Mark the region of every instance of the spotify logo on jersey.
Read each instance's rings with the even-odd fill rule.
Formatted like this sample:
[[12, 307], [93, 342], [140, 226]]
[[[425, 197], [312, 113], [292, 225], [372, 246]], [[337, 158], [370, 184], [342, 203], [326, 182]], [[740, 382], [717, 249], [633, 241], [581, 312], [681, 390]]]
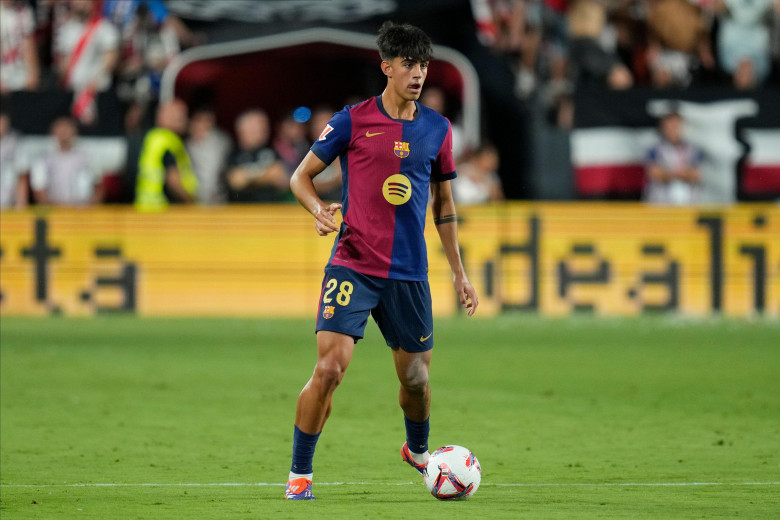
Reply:
[[412, 188], [410, 180], [404, 174], [395, 174], [386, 179], [383, 186], [383, 195], [388, 202], [394, 205], [401, 205], [409, 201], [412, 193]]

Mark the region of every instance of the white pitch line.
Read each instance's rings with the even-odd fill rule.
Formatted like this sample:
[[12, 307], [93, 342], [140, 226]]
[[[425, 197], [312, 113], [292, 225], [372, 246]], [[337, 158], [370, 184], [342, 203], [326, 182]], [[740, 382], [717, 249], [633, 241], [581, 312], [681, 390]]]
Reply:
[[701, 487], [706, 486], [779, 486], [780, 482], [771, 482], [658, 482], [654, 483], [650, 482], [600, 483], [486, 483], [481, 485], [500, 487], [674, 487], [697, 486]]
[[[729, 487], [740, 486], [780, 486], [780, 481], [769, 481], [765, 482], [639, 482], [605, 483], [592, 482], [584, 483], [483, 483], [480, 486], [507, 487], [690, 487], [723, 486]], [[55, 488], [59, 487], [70, 488], [131, 487], [283, 487], [286, 483], [276, 482], [237, 483], [225, 482], [223, 483], [74, 483], [52, 484], [0, 484], [0, 488]], [[397, 482], [393, 483], [371, 482], [314, 482], [318, 486], [326, 486], [387, 485], [395, 486], [418, 485], [420, 482]]]

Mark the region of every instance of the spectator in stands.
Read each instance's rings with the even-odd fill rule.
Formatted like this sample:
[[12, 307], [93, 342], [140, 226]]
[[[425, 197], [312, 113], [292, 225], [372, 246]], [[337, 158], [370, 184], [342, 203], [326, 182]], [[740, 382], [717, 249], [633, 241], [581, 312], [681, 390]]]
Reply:
[[[326, 201], [340, 201], [342, 193], [342, 175], [340, 163], [340, 159], [338, 157], [318, 175], [313, 180], [316, 189], [320, 198]], [[312, 144], [319, 139], [326, 127], [335, 112], [331, 107], [324, 106], [315, 109], [310, 119], [310, 133], [309, 137]]]
[[[731, 76], [735, 87], [742, 90], [751, 89], [761, 84], [769, 75], [771, 66], [770, 51], [770, 32], [766, 22], [767, 16], [772, 9], [773, 0], [717, 0], [716, 5], [720, 21], [717, 37], [718, 56], [721, 68]], [[774, 9], [780, 13], [780, 2], [774, 1]]]
[[280, 200], [289, 190], [289, 178], [284, 166], [277, 153], [270, 145], [270, 122], [266, 113], [258, 109], [252, 109], [243, 113], [236, 119], [235, 126], [237, 145], [229, 157], [226, 178], [228, 189], [228, 201], [245, 203], [252, 202], [270, 202]]
[[535, 92], [539, 84], [539, 60], [542, 48], [543, 32], [543, 12], [544, 6], [541, 0], [513, 2], [514, 18], [520, 18], [520, 44], [515, 52], [518, 56], [516, 70], [515, 93], [520, 99], [527, 99]]
[[185, 47], [189, 47], [206, 43], [206, 38], [203, 33], [190, 31], [188, 27], [176, 16], [171, 13], [166, 6], [164, 0], [103, 0], [103, 11], [106, 17], [114, 23], [121, 33], [123, 41], [133, 37], [135, 28], [141, 18], [146, 16], [150, 17], [155, 26], [164, 31], [172, 31], [176, 41]]
[[548, 57], [548, 64], [549, 76], [540, 91], [540, 101], [545, 110], [548, 121], [561, 129], [570, 129], [573, 125], [574, 113], [574, 105], [572, 97], [574, 92], [574, 86], [568, 73], [568, 63], [566, 58], [559, 50], [553, 50]]
[[0, 208], [15, 207], [21, 209], [27, 205], [28, 199], [29, 179], [20, 153], [19, 136], [11, 127], [9, 114], [0, 107]]
[[13, 91], [24, 90], [33, 90], [37, 88], [39, 81], [39, 63], [34, 35], [35, 25], [32, 9], [26, 0], [0, 0], [0, 95]]
[[156, 116], [156, 126], [146, 133], [141, 149], [136, 187], [135, 206], [142, 211], [158, 211], [164, 209], [170, 203], [191, 203], [195, 201], [198, 190], [198, 180], [192, 168], [191, 161], [181, 137], [187, 130], [187, 107], [182, 100], [175, 99], [159, 105]]
[[71, 113], [83, 124], [92, 125], [97, 118], [96, 98], [98, 93], [108, 90], [112, 84], [112, 76], [118, 60], [119, 35], [115, 27], [100, 14], [99, 4], [88, 0], [70, 0], [68, 16], [62, 25], [55, 27], [54, 42], [54, 53], [55, 65], [63, 85], [74, 92], [74, 100]]
[[76, 121], [70, 115], [57, 118], [51, 125], [51, 134], [54, 141], [52, 149], [31, 164], [30, 182], [36, 203], [57, 205], [80, 206], [99, 203], [103, 200], [102, 176], [94, 167], [87, 152], [77, 144], [78, 129]]
[[504, 198], [500, 180], [497, 172], [499, 164], [499, 157], [497, 149], [491, 144], [484, 143], [472, 152], [468, 160], [459, 164], [457, 169], [459, 174], [457, 182], [452, 183], [454, 198], [460, 205], [472, 205], [503, 200]]
[[490, 9], [492, 16], [492, 22], [495, 29], [495, 38], [491, 45], [495, 49], [501, 52], [515, 53], [520, 51], [524, 43], [525, 21], [526, 21], [525, 12], [527, 1], [523, 0], [489, 0], [487, 3]]
[[290, 177], [309, 150], [311, 144], [308, 140], [306, 124], [296, 121], [292, 113], [287, 113], [279, 123], [277, 129], [273, 143], [273, 147], [279, 156]]
[[599, 40], [605, 28], [606, 20], [606, 10], [603, 4], [595, 0], [577, 0], [572, 4], [568, 13], [568, 17], [571, 36], [570, 47], [570, 66], [572, 70], [572, 76], [576, 87], [623, 89], [633, 86], [633, 78], [631, 72], [619, 59], [615, 51], [614, 43], [607, 49]]
[[167, 64], [180, 52], [180, 43], [176, 28], [182, 24], [174, 22], [175, 18], [169, 14], [167, 7], [161, 0], [107, 0], [103, 5], [103, 13], [119, 30], [121, 40], [120, 53], [122, 57], [118, 69], [118, 93], [123, 101], [144, 104], [158, 98], [162, 73]]
[[685, 205], [700, 202], [700, 191], [699, 186], [701, 179], [700, 167], [702, 160], [702, 151], [683, 139], [683, 119], [677, 111], [672, 110], [659, 120], [660, 142], [649, 151], [646, 166], [647, 180], [643, 198], [648, 202], [669, 205]]
[[186, 146], [192, 161], [192, 166], [199, 183], [198, 202], [205, 204], [221, 204], [227, 200], [220, 179], [226, 165], [227, 156], [233, 145], [228, 135], [216, 126], [216, 116], [213, 110], [209, 108], [201, 108], [194, 111], [190, 119], [188, 137], [186, 141]]

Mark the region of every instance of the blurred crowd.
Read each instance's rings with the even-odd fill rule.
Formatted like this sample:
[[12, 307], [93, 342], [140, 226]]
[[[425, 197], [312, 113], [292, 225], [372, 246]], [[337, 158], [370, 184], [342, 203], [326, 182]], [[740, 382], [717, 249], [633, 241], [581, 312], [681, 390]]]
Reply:
[[151, 112], [158, 99], [161, 76], [165, 68], [182, 49], [205, 41], [201, 35], [192, 32], [158, 0], [0, 0], [0, 96], [21, 91], [72, 92], [72, 102], [67, 114], [58, 115], [50, 124], [51, 145], [47, 151], [30, 158], [21, 152], [19, 135], [12, 129], [6, 106], [0, 116], [1, 206], [23, 207], [29, 203], [75, 205], [101, 202], [106, 199], [102, 172], [79, 142], [79, 131], [96, 125], [98, 96], [108, 93], [115, 102], [108, 109], [125, 113], [129, 121], [136, 116], [139, 124], [145, 112]]
[[546, 107], [551, 121], [563, 128], [571, 128], [573, 121], [571, 94], [578, 88], [622, 89], [641, 87], [660, 89], [683, 89], [693, 86], [730, 86], [742, 90], [761, 88], [770, 81], [777, 83], [780, 72], [780, 0], [472, 0], [481, 40], [503, 55], [515, 72], [515, 91], [518, 96], [525, 99], [535, 96]]
[[0, 94], [22, 90], [65, 90], [75, 92], [72, 114], [80, 123], [89, 125], [94, 117], [94, 99], [98, 93], [115, 89], [120, 99], [127, 104], [146, 104], [157, 99], [162, 72], [171, 60], [184, 48], [204, 42], [203, 36], [188, 30], [185, 24], [170, 12], [162, 0], [0, 0], [0, 39], [1, 51]]
[[[209, 107], [201, 107], [191, 112], [183, 101], [175, 99], [158, 105], [156, 110], [154, 127], [144, 133], [137, 146], [128, 146], [127, 166], [122, 175], [122, 200], [107, 200], [104, 172], [99, 172], [85, 147], [79, 145], [77, 119], [71, 115], [58, 117], [51, 125], [51, 146], [44, 154], [31, 158], [17, 154], [19, 137], [10, 126], [8, 114], [0, 110], [0, 166], [2, 170], [2, 207], [23, 208], [30, 203], [75, 206], [105, 202], [134, 202], [139, 209], [154, 211], [172, 204], [207, 204], [285, 202], [293, 201], [289, 186], [290, 177], [335, 112], [333, 107], [317, 107], [304, 122], [291, 112], [273, 128], [269, 116], [262, 108], [250, 108], [236, 117], [233, 132], [235, 138], [217, 126], [215, 113]], [[458, 167], [460, 178], [454, 195], [464, 204], [475, 204], [504, 199], [497, 173], [498, 153], [495, 147], [485, 143], [459, 158]], [[341, 198], [341, 169], [337, 158], [327, 169], [315, 178], [315, 186], [323, 199], [337, 201]]]
[[[279, 121], [272, 121], [262, 107], [250, 107], [233, 120], [231, 128], [219, 128], [214, 110], [207, 106], [188, 106], [179, 99], [159, 104], [160, 77], [168, 64], [184, 49], [207, 42], [204, 35], [191, 30], [169, 10], [163, 0], [0, 0], [0, 96], [17, 91], [56, 90], [74, 93], [68, 113], [50, 122], [51, 145], [47, 151], [31, 158], [19, 153], [19, 134], [13, 130], [7, 111], [0, 114], [0, 204], [4, 207], [37, 204], [83, 205], [104, 202], [133, 202], [140, 208], [156, 209], [175, 203], [223, 204], [291, 201], [288, 178], [338, 107], [317, 107], [303, 116], [292, 111]], [[637, 86], [660, 89], [684, 89], [694, 85], [721, 85], [753, 90], [777, 79], [780, 50], [780, 0], [471, 0], [478, 38], [509, 64], [515, 74], [514, 91], [517, 97], [543, 106], [551, 124], [567, 130], [573, 126], [572, 94], [577, 89], [625, 89]], [[456, 198], [464, 205], [502, 200], [498, 150], [488, 142], [464, 147], [458, 115], [446, 112], [442, 90], [427, 86], [421, 102], [449, 116], [453, 123], [453, 143], [460, 180], [454, 184]], [[96, 97], [109, 91], [124, 115], [128, 159], [118, 182], [108, 186], [104, 174], [80, 145], [79, 132], [96, 123]], [[335, 201], [340, 197], [341, 174], [337, 163], [316, 178], [323, 197]], [[661, 177], [648, 174], [648, 181], [663, 182]]]
[[[207, 106], [189, 107], [179, 99], [159, 104], [160, 79], [166, 66], [182, 49], [205, 42], [203, 35], [192, 32], [158, 0], [0, 0], [0, 38], [2, 42], [1, 94], [22, 90], [35, 91], [58, 90], [74, 93], [70, 112], [50, 122], [50, 147], [32, 158], [20, 152], [20, 136], [12, 127], [8, 111], [0, 109], [1, 206], [23, 208], [30, 204], [77, 206], [105, 202], [135, 203], [140, 209], [155, 210], [174, 204], [209, 204], [283, 202], [294, 200], [289, 189], [289, 177], [338, 107], [318, 107], [301, 117], [290, 113], [275, 123], [261, 107], [250, 107], [235, 118], [232, 129], [218, 128], [215, 111]], [[115, 95], [123, 112], [127, 142], [127, 159], [119, 180], [108, 178], [79, 139], [80, 129], [88, 129], [96, 120], [96, 96], [109, 91]], [[462, 156], [464, 187], [459, 196], [466, 204], [502, 199], [497, 173], [498, 153], [489, 144]], [[315, 179], [322, 198], [339, 201], [341, 194], [341, 172], [337, 161]], [[431, 87], [425, 98], [436, 109], [444, 111], [442, 90]]]

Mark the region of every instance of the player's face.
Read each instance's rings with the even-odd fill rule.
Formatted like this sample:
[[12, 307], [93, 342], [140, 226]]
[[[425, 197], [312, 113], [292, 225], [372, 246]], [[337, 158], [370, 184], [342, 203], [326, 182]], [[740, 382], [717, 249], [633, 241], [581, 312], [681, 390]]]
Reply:
[[407, 101], [413, 101], [419, 99], [422, 91], [422, 87], [427, 76], [428, 62], [422, 62], [409, 58], [397, 57], [390, 61], [383, 62], [383, 70], [388, 79], [394, 91], [398, 96]]

